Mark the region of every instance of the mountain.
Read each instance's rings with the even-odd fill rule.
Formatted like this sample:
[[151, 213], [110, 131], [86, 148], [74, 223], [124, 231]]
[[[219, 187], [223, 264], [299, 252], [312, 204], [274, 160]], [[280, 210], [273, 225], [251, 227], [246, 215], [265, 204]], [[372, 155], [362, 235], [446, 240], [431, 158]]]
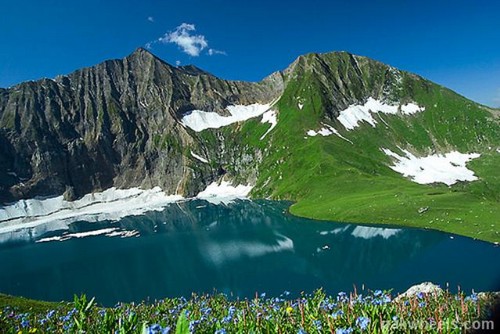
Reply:
[[302, 55], [286, 69], [275, 73], [257, 83], [222, 80], [194, 66], [173, 67], [143, 49], [139, 49], [123, 60], [113, 60], [60, 77], [25, 83], [0, 91], [0, 200], [6, 202], [38, 196], [64, 195], [69, 200], [114, 186], [120, 188], [160, 186], [166, 193], [194, 196], [214, 181], [226, 180], [234, 184], [253, 185], [251, 197], [293, 200], [292, 213], [311, 218], [342, 221], [397, 224], [440, 229], [493, 241], [500, 240], [495, 222], [500, 213], [500, 177], [495, 170], [500, 161], [500, 111], [480, 105], [423, 78], [370, 59], [343, 52]]

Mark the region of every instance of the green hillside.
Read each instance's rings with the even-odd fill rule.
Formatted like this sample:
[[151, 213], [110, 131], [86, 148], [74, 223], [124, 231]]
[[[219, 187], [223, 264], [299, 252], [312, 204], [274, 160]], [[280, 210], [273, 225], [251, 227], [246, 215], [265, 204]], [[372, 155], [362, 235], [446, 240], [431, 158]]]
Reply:
[[[252, 196], [292, 200], [296, 202], [291, 208], [292, 214], [317, 219], [350, 222], [379, 223], [437, 229], [493, 242], [500, 241], [498, 222], [500, 215], [500, 178], [497, 168], [500, 162], [500, 127], [496, 112], [466, 99], [447, 89], [411, 74], [397, 70], [377, 62], [343, 53], [300, 57], [286, 74], [287, 86], [277, 105], [279, 110], [278, 125], [263, 141], [259, 139], [269, 126], [256, 120], [248, 122], [242, 128], [246, 144], [260, 147], [267, 151]], [[418, 156], [455, 151], [463, 153], [481, 153], [480, 157], [467, 164], [479, 179], [472, 182], [459, 182], [449, 187], [442, 183], [423, 185], [414, 182], [389, 168], [392, 159], [382, 152], [382, 147], [400, 153], [403, 148]], [[370, 97], [403, 103], [412, 102], [424, 107], [426, 111], [408, 115], [373, 114], [378, 124], [374, 127], [364, 121], [354, 130], [346, 130], [336, 118], [336, 111], [349, 106], [341, 100], [362, 100]], [[308, 130], [321, 128], [324, 123], [333, 126], [344, 139], [336, 135], [311, 137], [306, 135]], [[298, 105], [298, 100], [303, 101], [302, 110]]]

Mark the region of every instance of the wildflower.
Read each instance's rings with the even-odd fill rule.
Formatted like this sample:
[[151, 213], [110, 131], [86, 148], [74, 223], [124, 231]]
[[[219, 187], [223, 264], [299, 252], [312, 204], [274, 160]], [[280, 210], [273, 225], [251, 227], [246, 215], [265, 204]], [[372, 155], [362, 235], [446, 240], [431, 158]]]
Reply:
[[262, 299], [266, 297], [266, 293], [261, 293], [260, 295], [260, 299], [261, 297]]
[[55, 310], [51, 310], [47, 313], [46, 318], [49, 319], [54, 315], [56, 311]]
[[353, 332], [353, 330], [350, 326], [349, 328], [337, 328], [335, 332], [337, 334], [349, 334]]
[[102, 317], [104, 317], [106, 314], [106, 310], [104, 309], [100, 309], [98, 312], [98, 314]]
[[291, 314], [293, 312], [293, 308], [290, 306], [289, 305], [286, 309], [286, 313], [289, 314]]
[[309, 334], [302, 328], [301, 327], [297, 333], [298, 334]]
[[192, 334], [193, 333], [198, 325], [199, 325], [200, 321], [198, 320], [192, 320], [194, 321], [190, 321], [189, 326], [189, 330]]
[[398, 317], [397, 316], [393, 316], [392, 319], [394, 321], [398, 321]]
[[223, 329], [219, 329], [214, 332], [214, 334], [225, 334], [227, 333], [225, 329], [221, 328]]
[[356, 324], [361, 330], [365, 330], [368, 326], [370, 322], [370, 319], [366, 317], [361, 316], [356, 319]]
[[25, 328], [29, 326], [29, 320], [25, 319], [24, 318], [21, 322], [22, 329], [23, 328]]
[[172, 328], [168, 327], [163, 328], [161, 325], [157, 324], [153, 324], [152, 326], [146, 327], [146, 329], [145, 333], [150, 334], [169, 334], [171, 329]]
[[382, 291], [380, 290], [376, 290], [373, 295], [376, 297], [378, 297], [382, 295]]
[[289, 296], [290, 294], [290, 292], [286, 290], [283, 292], [284, 297], [285, 296]]
[[420, 302], [418, 306], [421, 308], [425, 307], [426, 305], [426, 303], [424, 302]]
[[342, 310], [339, 310], [333, 313], [332, 314], [333, 319], [336, 319], [341, 316], [345, 314], [344, 313]]
[[344, 292], [339, 292], [337, 297], [337, 301], [341, 302], [345, 302], [348, 301], [348, 298], [346, 293]]
[[418, 292], [417, 295], [418, 300], [419, 299], [423, 299], [424, 297], [424, 293], [422, 292]]
[[313, 323], [317, 330], [320, 331], [322, 330], [322, 325], [320, 320], [314, 320]]
[[475, 303], [476, 301], [477, 303], [478, 297], [476, 293], [474, 293], [464, 299], [467, 301], [469, 301], [469, 300]]

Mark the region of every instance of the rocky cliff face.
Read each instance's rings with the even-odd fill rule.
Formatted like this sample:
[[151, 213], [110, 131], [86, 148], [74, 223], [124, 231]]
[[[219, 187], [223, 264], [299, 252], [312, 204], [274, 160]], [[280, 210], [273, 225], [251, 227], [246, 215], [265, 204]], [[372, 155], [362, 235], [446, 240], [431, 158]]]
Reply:
[[[223, 134], [219, 134], [213, 142], [203, 141], [199, 134], [184, 128], [179, 121], [185, 112], [196, 109], [217, 112], [224, 115], [226, 106], [236, 104], [266, 103], [279, 96], [283, 87], [281, 75], [276, 74], [259, 83], [250, 83], [221, 80], [193, 66], [177, 67], [170, 66], [143, 49], [139, 49], [123, 60], [113, 60], [51, 80], [23, 83], [9, 89], [0, 89], [0, 201], [6, 201], [37, 196], [64, 194], [69, 200], [87, 193], [115, 186], [121, 188], [137, 186], [146, 188], [160, 186], [168, 193], [192, 195], [225, 172], [222, 166], [234, 159], [237, 149], [225, 150], [220, 147], [224, 144]], [[209, 163], [198, 163], [189, 152], [200, 152], [211, 157]], [[251, 152], [252, 159], [258, 157], [259, 151]], [[248, 177], [256, 172], [248, 171]]]
[[[479, 105], [422, 78], [370, 59], [341, 52], [300, 56], [284, 72], [276, 72], [258, 83], [222, 80], [194, 66], [172, 67], [143, 49], [139, 49], [123, 60], [113, 60], [51, 80], [23, 83], [8, 89], [0, 89], [0, 203], [18, 199], [65, 194], [66, 199], [74, 199], [91, 192], [104, 190], [113, 186], [120, 188], [160, 186], [166, 193], [192, 196], [205, 188], [207, 184], [226, 176], [235, 182], [254, 185], [253, 196], [298, 200], [330, 181], [336, 188], [345, 188], [337, 171], [347, 170], [377, 180], [380, 175], [391, 175], [399, 183], [410, 182], [398, 175], [390, 174], [389, 161], [382, 148], [408, 149], [418, 155], [455, 150], [466, 152], [491, 152], [498, 143], [498, 112]], [[237, 123], [230, 126], [196, 132], [181, 121], [192, 110], [202, 110], [228, 117], [230, 105], [266, 104], [277, 100], [273, 113], [266, 116], [269, 124], [262, 124], [264, 117]], [[352, 109], [349, 115], [356, 123], [356, 131], [350, 131], [338, 116], [351, 105], [363, 105], [369, 98], [395, 107], [398, 111], [387, 114]], [[401, 106], [409, 102], [418, 103], [426, 113], [403, 114]], [[333, 174], [314, 188], [311, 183], [326, 173]], [[323, 133], [314, 139], [308, 134]]]

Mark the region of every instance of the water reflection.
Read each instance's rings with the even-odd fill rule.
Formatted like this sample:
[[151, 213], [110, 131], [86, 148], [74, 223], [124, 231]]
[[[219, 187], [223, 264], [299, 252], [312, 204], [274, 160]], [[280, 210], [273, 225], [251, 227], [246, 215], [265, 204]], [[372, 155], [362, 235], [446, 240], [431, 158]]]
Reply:
[[320, 222], [299, 218], [286, 214], [288, 203], [265, 201], [240, 201], [227, 205], [215, 205], [202, 201], [189, 201], [168, 205], [163, 212], [151, 212], [143, 216], [129, 217], [116, 222], [75, 222], [65, 230], [50, 230], [44, 234], [21, 231], [23, 238], [14, 236], [15, 243], [6, 241], [0, 247], [0, 288], [2, 292], [49, 300], [71, 299], [74, 293], [84, 292], [97, 297], [101, 302], [110, 305], [119, 300], [127, 301], [183, 295], [188, 296], [193, 292], [210, 292], [214, 290], [249, 297], [260, 291], [278, 295], [285, 290], [297, 293], [323, 287], [328, 291], [351, 290], [353, 284], [377, 288], [393, 288], [398, 292], [417, 282], [430, 281], [440, 284], [460, 285], [465, 289], [489, 290], [493, 288], [500, 277], [500, 267], [494, 264], [500, 259], [500, 249], [489, 244], [460, 237], [451, 238], [447, 234], [429, 231]]

